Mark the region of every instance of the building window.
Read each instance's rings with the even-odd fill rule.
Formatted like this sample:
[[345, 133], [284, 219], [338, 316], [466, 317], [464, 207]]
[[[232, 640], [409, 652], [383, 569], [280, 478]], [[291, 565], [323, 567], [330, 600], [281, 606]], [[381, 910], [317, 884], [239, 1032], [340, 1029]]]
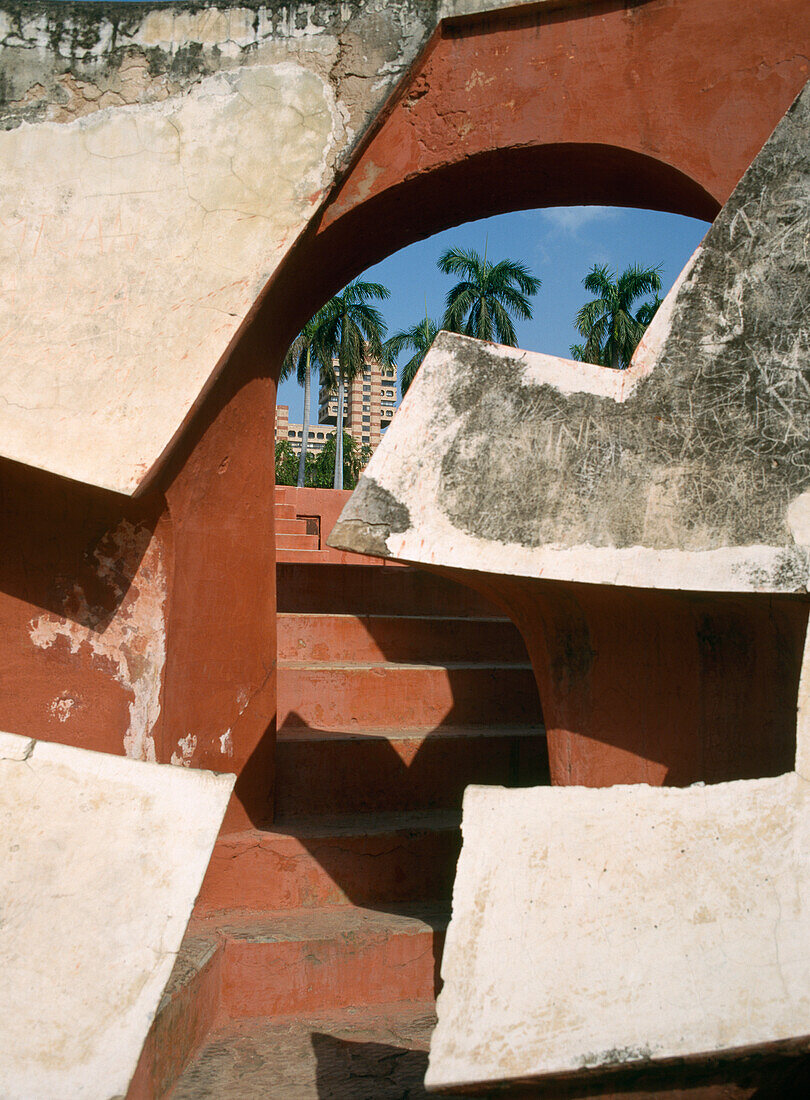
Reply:
[[370, 394], [371, 389], [370, 385], [363, 385], [362, 390], [363, 394]]
[[362, 423], [367, 424], [365, 423], [370, 423], [370, 416], [368, 415], [363, 415], [362, 418]]

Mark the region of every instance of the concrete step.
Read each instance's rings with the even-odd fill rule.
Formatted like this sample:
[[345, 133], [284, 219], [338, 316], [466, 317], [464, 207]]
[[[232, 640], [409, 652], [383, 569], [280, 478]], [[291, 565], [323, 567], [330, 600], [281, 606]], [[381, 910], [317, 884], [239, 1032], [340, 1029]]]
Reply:
[[541, 712], [535, 679], [530, 664], [479, 662], [427, 664], [291, 662], [286, 660], [278, 665], [278, 724], [307, 726], [328, 729], [355, 725], [362, 729], [419, 729], [449, 725], [540, 724]]
[[454, 874], [461, 842], [458, 811], [435, 811], [392, 814], [361, 814], [278, 820], [272, 828], [224, 835], [217, 841], [197, 904], [201, 914], [238, 906], [259, 911], [430, 901], [450, 901]]
[[276, 502], [274, 509], [274, 513], [276, 521], [286, 519], [296, 519], [296, 512], [294, 504], [280, 503]]
[[290, 550], [277, 546], [276, 549], [276, 560], [277, 564], [291, 565], [295, 564], [318, 565], [326, 562], [326, 553], [322, 550]]
[[319, 550], [319, 540], [317, 535], [313, 535], [307, 534], [305, 529], [298, 533], [277, 533], [277, 549], [300, 551], [304, 550], [315, 551]]
[[276, 485], [274, 491], [274, 497], [275, 503], [287, 503], [287, 492], [294, 487]]
[[184, 937], [171, 975], [151, 1026], [127, 1095], [127, 1100], [164, 1100], [188, 1063], [206, 1041], [219, 1016], [222, 951], [220, 938], [215, 934]]
[[307, 535], [306, 521], [297, 518], [293, 519], [281, 519], [277, 518], [275, 524], [276, 536], [295, 534], [300, 534]]
[[444, 727], [416, 730], [317, 729], [287, 726], [279, 729], [276, 748], [276, 816], [286, 819], [312, 815], [388, 813], [403, 811], [460, 810], [464, 789], [470, 784], [533, 786], [549, 783], [548, 757], [544, 728], [538, 723], [532, 726]]
[[458, 660], [514, 662], [526, 663], [528, 658], [523, 640], [513, 623], [507, 619], [461, 617], [396, 616], [374, 615], [364, 616], [303, 613], [281, 613], [278, 617], [278, 660], [405, 662], [428, 660]]
[[370, 615], [401, 615], [467, 616], [502, 618], [504, 613], [472, 589], [416, 567], [391, 568], [373, 565], [338, 565], [319, 563], [315, 558], [311, 564], [299, 560], [292, 562], [278, 561], [277, 574], [278, 610], [282, 612], [295, 612]]
[[180, 1078], [171, 1100], [258, 1100], [262, 1098], [296, 1100], [429, 1100], [423, 1086], [431, 1033], [435, 1025], [434, 1004], [429, 1000], [407, 1004], [381, 1005], [271, 1020], [263, 1019], [230, 1021], [216, 1029]]
[[223, 941], [220, 994], [220, 1015], [230, 1018], [269, 1017], [391, 1002], [427, 1001], [436, 995], [438, 967], [448, 916], [446, 907], [404, 906], [394, 912], [352, 907], [271, 912], [229, 911], [194, 919], [186, 938], [208, 940], [213, 932]]

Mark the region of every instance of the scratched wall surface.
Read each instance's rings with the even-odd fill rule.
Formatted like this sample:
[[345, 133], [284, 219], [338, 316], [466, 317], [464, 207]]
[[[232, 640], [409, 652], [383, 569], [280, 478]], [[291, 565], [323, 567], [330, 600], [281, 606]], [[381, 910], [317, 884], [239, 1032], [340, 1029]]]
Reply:
[[619, 372], [441, 335], [331, 537], [336, 546], [459, 567], [577, 580], [716, 590], [805, 591], [810, 541], [810, 436], [808, 432], [810, 277], [806, 244], [810, 226], [810, 83], [795, 101], [741, 181], [658, 314], [627, 371]]
[[0, 165], [0, 240], [2, 363], [0, 374], [0, 446], [7, 457], [126, 494], [135, 491], [172, 439], [262, 289], [327, 192], [344, 160], [444, 14], [502, 6], [496, 2], [439, 4], [433, 0], [356, 0], [352, 3], [170, 4], [156, 9], [127, 5], [5, 4], [0, 10]]

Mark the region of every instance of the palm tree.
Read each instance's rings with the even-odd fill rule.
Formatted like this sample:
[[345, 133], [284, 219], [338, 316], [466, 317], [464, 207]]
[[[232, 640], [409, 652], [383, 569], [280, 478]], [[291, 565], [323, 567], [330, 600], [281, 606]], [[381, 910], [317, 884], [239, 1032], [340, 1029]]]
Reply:
[[516, 347], [517, 339], [511, 314], [528, 321], [533, 315], [528, 296], [539, 291], [541, 283], [522, 262], [506, 259], [494, 264], [487, 260], [486, 249], [483, 258], [474, 250], [450, 248], [439, 258], [438, 265], [442, 272], [463, 277], [447, 294], [443, 328], [484, 340], [497, 340], [503, 344]]
[[425, 318], [407, 330], [399, 331], [387, 341], [383, 349], [385, 358], [392, 363], [402, 351], [412, 347], [415, 353], [401, 369], [400, 379], [402, 396], [406, 393], [434, 340], [439, 330], [437, 323], [426, 315]]
[[284, 360], [280, 375], [280, 381], [285, 381], [295, 370], [298, 383], [304, 387], [304, 403], [301, 450], [299, 459], [297, 485], [303, 488], [305, 481], [306, 457], [308, 442], [311, 399], [311, 372], [318, 363], [317, 348], [326, 319], [324, 307], [306, 323], [290, 347]]
[[[596, 296], [579, 310], [574, 322], [578, 331], [586, 340], [585, 344], [571, 345], [573, 358], [619, 369], [626, 368], [640, 339], [661, 301], [657, 294], [661, 288], [660, 266], [647, 268], [636, 265], [629, 266], [618, 276], [605, 265], [594, 265], [593, 269], [583, 280], [583, 285], [588, 292]], [[638, 298], [650, 294], [654, 295], [653, 301], [643, 302], [634, 315], [631, 309]]]
[[351, 381], [367, 362], [367, 357], [382, 358], [386, 325], [380, 312], [368, 300], [386, 300], [390, 295], [389, 289], [380, 284], [355, 280], [323, 307], [324, 323], [319, 328], [317, 350], [323, 378], [328, 385], [337, 386], [338, 398], [334, 488], [343, 489], [343, 429], [345, 383]]

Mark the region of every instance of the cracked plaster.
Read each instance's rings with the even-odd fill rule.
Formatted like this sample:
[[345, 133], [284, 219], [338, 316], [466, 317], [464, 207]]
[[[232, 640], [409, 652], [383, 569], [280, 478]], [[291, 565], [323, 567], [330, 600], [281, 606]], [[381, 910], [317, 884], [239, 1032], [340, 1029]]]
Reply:
[[[154, 762], [156, 758], [153, 732], [160, 713], [160, 698], [166, 654], [166, 620], [167, 578], [159, 541], [147, 530], [123, 520], [94, 552], [96, 575], [116, 605], [112, 617], [101, 607], [90, 603], [84, 589], [76, 585], [62, 595], [66, 616], [45, 613], [31, 620], [28, 633], [34, 646], [45, 651], [65, 640], [74, 655], [86, 646], [96, 667], [112, 669], [114, 679], [130, 691], [129, 724], [123, 739], [124, 754], [131, 759]], [[50, 710], [64, 723], [71, 719], [74, 700], [63, 694], [52, 701]], [[192, 751], [171, 762], [188, 765]]]

